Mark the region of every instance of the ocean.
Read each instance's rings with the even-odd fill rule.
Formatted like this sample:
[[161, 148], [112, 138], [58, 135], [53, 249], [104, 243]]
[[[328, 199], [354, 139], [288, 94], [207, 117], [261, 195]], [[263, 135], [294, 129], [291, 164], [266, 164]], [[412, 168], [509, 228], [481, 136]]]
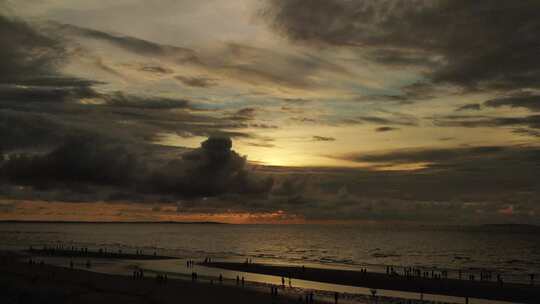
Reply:
[[59, 245], [79, 247], [88, 247], [91, 251], [106, 247], [108, 251], [120, 250], [127, 252], [141, 250], [149, 254], [155, 251], [160, 255], [199, 259], [210, 256], [215, 260], [233, 260], [242, 261], [250, 257], [253, 261], [275, 264], [292, 264], [349, 269], [367, 267], [372, 271], [385, 271], [385, 265], [412, 266], [435, 270], [448, 269], [451, 276], [457, 276], [458, 271], [473, 273], [482, 269], [503, 274], [506, 281], [527, 282], [529, 273], [540, 273], [540, 231], [533, 227], [513, 227], [501, 226], [463, 227], [352, 225], [232, 225], [227, 224], [117, 223], [0, 223], [0, 249], [26, 249], [32, 246], [36, 248]]

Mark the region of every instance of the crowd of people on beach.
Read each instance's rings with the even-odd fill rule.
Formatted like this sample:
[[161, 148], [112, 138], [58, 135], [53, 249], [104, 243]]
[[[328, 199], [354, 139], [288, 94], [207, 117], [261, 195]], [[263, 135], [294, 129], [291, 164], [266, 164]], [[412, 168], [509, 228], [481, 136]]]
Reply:
[[28, 252], [47, 256], [59, 256], [82, 257], [92, 257], [115, 258], [130, 258], [134, 257], [139, 258], [158, 258], [157, 251], [154, 250], [152, 255], [145, 255], [144, 251], [140, 249], [135, 249], [134, 253], [129, 253], [125, 252], [121, 249], [111, 250], [105, 247], [103, 248], [99, 248], [95, 251], [90, 250], [86, 247], [66, 246], [62, 244], [57, 244], [52, 246], [50, 245], [44, 245], [39, 249], [37, 249], [32, 246], [29, 247]]
[[133, 271], [133, 275], [132, 278], [136, 280], [140, 280], [144, 279], [144, 273], [143, 269], [136, 269]]
[[[487, 270], [456, 270], [452, 276], [449, 275], [449, 270], [435, 268], [407, 267], [388, 265], [386, 266], [386, 275], [391, 276], [395, 276], [410, 279], [419, 278], [423, 279], [446, 280], [451, 279], [486, 282], [496, 282], [501, 289], [504, 285], [502, 274]], [[136, 249], [133, 253], [129, 254], [125, 253], [121, 249], [111, 251], [106, 248], [100, 248], [94, 251], [90, 251], [88, 247], [84, 247], [66, 246], [59, 244], [52, 246], [43, 245], [40, 249], [36, 249], [31, 246], [28, 251], [34, 255], [43, 256], [66, 256], [74, 258], [79, 257], [97, 258], [101, 257], [105, 258], [110, 257], [129, 258], [133, 256], [144, 256], [144, 251], [140, 249]], [[293, 287], [291, 275], [281, 276], [281, 286], [270, 284], [270, 292], [273, 298], [277, 296], [279, 288]], [[299, 302], [304, 303], [313, 303], [313, 292], [309, 292], [304, 296], [299, 296]], [[157, 274], [155, 277], [157, 284], [166, 284], [168, 279], [166, 274]], [[144, 273], [142, 269], [137, 269], [133, 271], [133, 279], [138, 280], [144, 279]], [[236, 276], [236, 285], [244, 287], [246, 283], [244, 276]], [[186, 259], [186, 268], [194, 268], [196, 264], [195, 260]], [[213, 257], [205, 257], [201, 264], [207, 264], [214, 263]], [[198, 273], [192, 270], [191, 276], [192, 282], [198, 282]], [[529, 275], [529, 281], [531, 286], [535, 284], [535, 274], [531, 273]], [[244, 265], [259, 265], [253, 263], [252, 258], [245, 258]], [[368, 275], [368, 267], [361, 267], [358, 272]], [[93, 266], [89, 258], [86, 263], [78, 265], [85, 265], [88, 270]], [[334, 302], [338, 304], [339, 293], [334, 293]], [[75, 268], [75, 264], [73, 260], [69, 260], [69, 268]], [[39, 263], [34, 259], [30, 258], [28, 262], [31, 265]], [[224, 279], [222, 274], [219, 274], [219, 283], [223, 284]], [[302, 273], [306, 273], [306, 266], [301, 266]], [[209, 279], [210, 284], [214, 284], [215, 279]], [[154, 251], [152, 256], [157, 257], [156, 251]], [[41, 260], [39, 264], [43, 265], [45, 261]]]
[[[400, 273], [394, 266], [388, 265], [386, 267], [386, 274], [390, 276], [402, 276], [408, 279], [416, 278], [433, 279], [449, 279], [448, 271], [443, 269], [444, 270], [434, 270], [436, 269], [427, 270], [416, 267], [401, 267], [402, 271]], [[493, 271], [480, 271], [479, 274], [480, 281], [493, 281]], [[503, 287], [504, 283], [502, 275], [498, 272], [496, 275], [496, 281], [499, 286]], [[467, 279], [470, 281], [475, 281], [477, 278], [476, 273], [469, 272]], [[463, 270], [458, 270], [456, 279], [463, 280]], [[531, 285], [534, 285], [534, 274], [530, 274], [530, 281]]]

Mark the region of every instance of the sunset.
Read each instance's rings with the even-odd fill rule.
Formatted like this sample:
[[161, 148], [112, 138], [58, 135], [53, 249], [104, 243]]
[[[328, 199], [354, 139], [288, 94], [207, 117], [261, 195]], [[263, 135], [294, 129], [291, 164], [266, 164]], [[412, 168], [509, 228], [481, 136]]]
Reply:
[[[226, 269], [239, 285], [240, 271], [270, 278], [251, 277], [249, 293], [293, 276], [280, 267], [327, 267], [375, 276], [347, 282], [343, 273], [295, 276], [306, 284], [265, 298], [262, 302], [313, 301], [312, 289], [318, 302], [337, 303], [343, 291], [345, 303], [403, 303], [421, 298], [403, 292], [435, 295], [431, 300], [448, 303], [538, 303], [539, 292], [520, 286], [534, 283], [534, 273], [540, 272], [540, 198], [540, 1], [365, 0], [0, 0], [0, 250], [6, 260], [37, 259], [51, 267], [67, 267], [76, 248], [117, 251], [114, 266], [99, 268], [100, 273], [126, 275], [117, 269], [151, 269], [152, 276], [187, 275], [171, 264], [178, 259], [192, 261], [213, 285]], [[431, 282], [398, 284], [393, 276], [408, 277], [419, 272], [437, 280], [436, 270], [451, 283], [445, 289]], [[235, 264], [257, 258], [252, 272]], [[509, 290], [496, 291], [508, 276]], [[246, 296], [245, 303], [259, 303], [257, 296]], [[106, 237], [91, 236], [93, 231], [108, 231]], [[387, 290], [378, 295], [366, 292], [369, 288]], [[29, 299], [12, 303], [45, 303]], [[304, 282], [335, 284], [340, 288]], [[368, 288], [361, 292], [350, 286]], [[147, 256], [138, 253], [145, 247]]]

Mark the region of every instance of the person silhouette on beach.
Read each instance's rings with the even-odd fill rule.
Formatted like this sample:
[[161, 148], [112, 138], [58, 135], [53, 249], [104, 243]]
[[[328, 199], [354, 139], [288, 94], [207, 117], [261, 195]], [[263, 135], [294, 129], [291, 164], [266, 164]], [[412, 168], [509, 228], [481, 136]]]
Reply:
[[334, 303], [337, 304], [338, 304], [338, 299], [339, 295], [338, 292], [335, 292], [334, 295]]
[[219, 276], [219, 279], [220, 285], [223, 281], [223, 277], [221, 273]]

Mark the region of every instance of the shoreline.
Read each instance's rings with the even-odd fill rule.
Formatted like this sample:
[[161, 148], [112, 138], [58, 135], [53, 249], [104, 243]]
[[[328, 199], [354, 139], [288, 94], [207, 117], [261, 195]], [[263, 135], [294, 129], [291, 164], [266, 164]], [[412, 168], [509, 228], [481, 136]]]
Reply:
[[24, 257], [17, 253], [0, 253], [0, 286], [2, 290], [0, 297], [0, 303], [100, 303], [105, 304], [142, 303], [163, 304], [184, 302], [189, 303], [235, 303], [240, 304], [263, 303], [298, 303], [298, 299], [285, 294], [274, 296], [267, 292], [246, 287], [234, 286], [197, 280], [193, 282], [175, 278], [159, 279], [155, 276], [148, 275], [141, 279], [135, 279], [130, 276], [101, 273], [73, 268], [68, 268], [39, 263], [30, 264], [21, 261]]
[[532, 286], [523, 284], [503, 283], [502, 288], [497, 282], [481, 281], [472, 281], [453, 279], [438, 279], [414, 277], [407, 277], [396, 275], [389, 275], [381, 273], [367, 272], [363, 273], [358, 271], [349, 270], [327, 269], [295, 266], [285, 266], [223, 262], [213, 262], [209, 263], [201, 263], [202, 266], [260, 274], [277, 276], [288, 278], [327, 283], [351, 286], [379, 289], [442, 295], [465, 298], [465, 297], [499, 301], [504, 301], [536, 304], [540, 298], [540, 286]]
[[[46, 298], [45, 303], [89, 303], [104, 298], [103, 304], [110, 303], [176, 303], [184, 301], [198, 303], [303, 303], [306, 295], [314, 294], [317, 303], [334, 303], [334, 294], [339, 294], [339, 304], [370, 303], [374, 300], [366, 286], [354, 291], [334, 278], [328, 269], [307, 268], [308, 277], [295, 281], [294, 287], [280, 286], [279, 279], [281, 275], [274, 273], [274, 279], [264, 279], [254, 270], [265, 265], [253, 264], [246, 270], [243, 263], [202, 263], [194, 264], [194, 268], [186, 273], [179, 273], [163, 268], [146, 267], [160, 261], [145, 261], [150, 264], [125, 264], [135, 259], [110, 259], [113, 264], [98, 264], [99, 259], [80, 257], [69, 258], [58, 256], [56, 262], [47, 259], [52, 256], [32, 255], [27, 251], [7, 252], [0, 252], [0, 287], [7, 291], [0, 295], [0, 303], [21, 303], [19, 297]], [[409, 292], [397, 292], [400, 288], [386, 289], [378, 286], [377, 302], [381, 304], [415, 303], [465, 303], [453, 293], [449, 298], [433, 297], [426, 291], [424, 301]], [[144, 280], [136, 279], [132, 275], [137, 269], [144, 270]], [[235, 272], [242, 278], [246, 276], [245, 286], [234, 279]], [[270, 294], [271, 285], [279, 289], [279, 297]], [[270, 266], [275, 273], [291, 267]], [[471, 303], [494, 303], [489, 301], [471, 298]], [[231, 273], [223, 267], [230, 269], [233, 265], [243, 269]], [[158, 277], [168, 275], [167, 284], [160, 283]], [[192, 282], [191, 271], [199, 273], [195, 282]], [[212, 274], [202, 269], [223, 269]], [[96, 261], [90, 268], [83, 263], [90, 260]], [[315, 276], [320, 271], [325, 278], [316, 280]], [[93, 301], [85, 301], [84, 297], [94, 296]], [[222, 283], [217, 279], [221, 272], [224, 276]], [[31, 258], [34, 264], [27, 263]], [[332, 282], [326, 285], [320, 282]], [[113, 265], [124, 265], [119, 268]], [[78, 300], [68, 300], [74, 297]], [[219, 265], [224, 268], [215, 268]]]

